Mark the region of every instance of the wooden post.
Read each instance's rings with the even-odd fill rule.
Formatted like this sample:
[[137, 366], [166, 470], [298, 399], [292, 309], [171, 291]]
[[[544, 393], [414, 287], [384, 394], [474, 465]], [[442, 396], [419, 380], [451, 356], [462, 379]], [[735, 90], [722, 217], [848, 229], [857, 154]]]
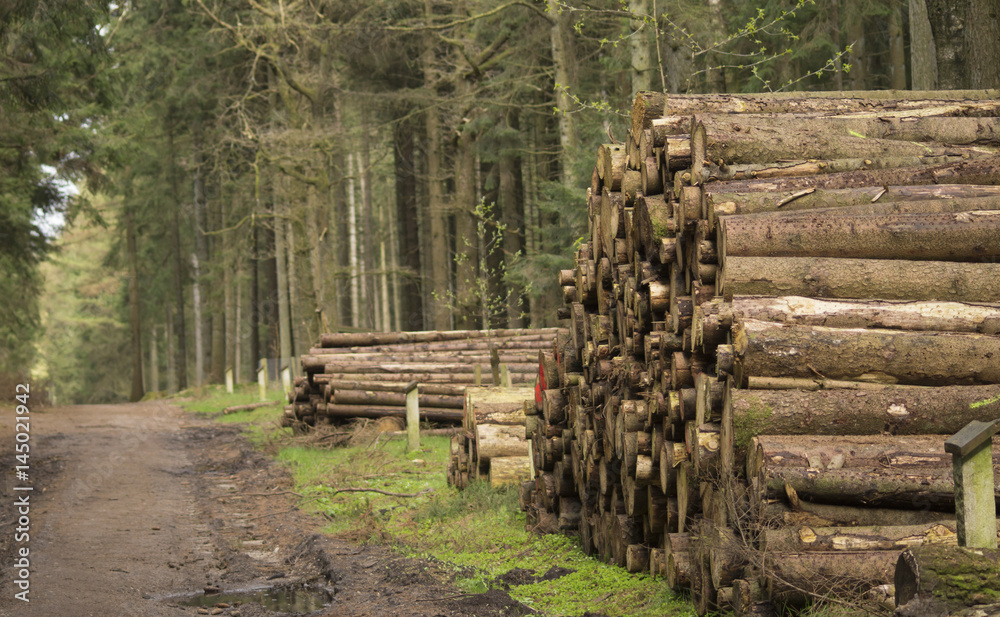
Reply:
[[478, 364], [474, 365], [474, 383], [477, 387], [482, 385], [482, 366]]
[[408, 451], [411, 452], [419, 449], [420, 445], [419, 440], [419, 400], [418, 385], [416, 381], [412, 381], [406, 386], [405, 393], [406, 421], [406, 426], [408, 441]]
[[267, 401], [267, 363], [266, 359], [262, 358], [259, 361], [259, 365], [257, 371], [257, 378], [259, 389], [259, 397], [261, 401]]
[[501, 386], [500, 373], [500, 361], [498, 349], [491, 341], [490, 346], [491, 367], [492, 373], [493, 385], [498, 387]]
[[232, 394], [234, 390], [233, 368], [231, 366], [226, 368], [225, 375], [226, 389], [227, 393]]
[[508, 365], [505, 362], [500, 365], [500, 383], [502, 387], [510, 388], [512, 383], [511, 376]]
[[287, 359], [281, 370], [281, 377], [283, 390], [288, 396], [292, 391], [292, 382], [291, 363]]
[[958, 544], [964, 547], [997, 549], [996, 509], [994, 487], [994, 474], [992, 462], [992, 437], [1000, 428], [1000, 421], [987, 422], [972, 421], [944, 443], [945, 451], [952, 454], [955, 492]]

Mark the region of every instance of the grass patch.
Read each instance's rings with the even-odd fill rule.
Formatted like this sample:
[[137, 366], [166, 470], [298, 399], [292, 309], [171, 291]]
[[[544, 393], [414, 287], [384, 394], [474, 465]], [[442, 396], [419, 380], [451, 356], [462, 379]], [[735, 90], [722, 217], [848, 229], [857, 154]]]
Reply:
[[[515, 568], [529, 569], [539, 577], [555, 565], [576, 571], [554, 580], [510, 587], [509, 593], [514, 598], [550, 616], [578, 616], [588, 611], [620, 616], [647, 617], [667, 615], [681, 617], [694, 616], [693, 606], [668, 590], [664, 582], [645, 575], [634, 575], [586, 556], [572, 539], [559, 535], [538, 536], [526, 531], [523, 513], [518, 509], [516, 488], [494, 489], [484, 482], [474, 482], [462, 492], [446, 485], [445, 472], [450, 450], [448, 437], [423, 436], [420, 450], [408, 452], [405, 438], [388, 439], [360, 428], [346, 447], [324, 448], [304, 444], [306, 438], [290, 438], [272, 428], [281, 411], [280, 406], [216, 417], [219, 422], [246, 422], [255, 435], [272, 446], [278, 460], [287, 465], [293, 477], [295, 491], [303, 496], [299, 506], [330, 521], [321, 531], [355, 541], [385, 544], [405, 555], [432, 559], [453, 566], [455, 586], [464, 593], [481, 593], [500, 585], [497, 578]], [[256, 389], [251, 386], [228, 396], [222, 388], [202, 388], [200, 392], [185, 394], [195, 399], [181, 402], [186, 409], [201, 414], [215, 414], [224, 407], [256, 401]], [[371, 492], [337, 492], [345, 488], [376, 489], [393, 493], [418, 494], [414, 497], [397, 497]]]
[[[291, 467], [297, 489], [309, 501], [302, 506], [321, 514], [331, 521], [323, 531], [358, 541], [388, 544], [407, 556], [432, 558], [455, 566], [455, 585], [465, 593], [481, 593], [500, 585], [495, 579], [515, 568], [527, 568], [540, 576], [553, 566], [569, 568], [576, 572], [555, 580], [510, 587], [512, 597], [548, 615], [580, 615], [587, 611], [640, 617], [694, 615], [691, 605], [668, 590], [663, 582], [646, 575], [634, 575], [586, 556], [575, 542], [560, 535], [538, 536], [526, 531], [523, 513], [518, 509], [516, 488], [494, 489], [484, 482], [474, 482], [463, 492], [447, 486], [444, 473], [449, 451], [447, 437], [424, 437], [420, 451], [407, 453], [403, 438], [325, 451], [294, 446], [280, 449], [277, 457]], [[400, 493], [432, 492], [409, 498], [392, 497], [373, 493], [335, 493], [337, 487], [375, 488]]]

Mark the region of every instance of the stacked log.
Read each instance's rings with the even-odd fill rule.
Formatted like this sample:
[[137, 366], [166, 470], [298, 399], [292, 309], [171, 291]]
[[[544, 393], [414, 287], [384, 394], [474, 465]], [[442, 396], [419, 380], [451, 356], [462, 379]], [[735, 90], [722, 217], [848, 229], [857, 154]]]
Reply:
[[485, 479], [494, 487], [531, 479], [532, 468], [529, 457], [530, 445], [526, 437], [526, 419], [525, 410], [526, 400], [534, 404], [535, 387], [468, 387], [465, 393], [462, 432], [451, 439], [451, 458], [447, 471], [448, 484], [464, 489], [472, 479]]
[[537, 373], [539, 350], [551, 348], [559, 328], [468, 331], [368, 332], [322, 334], [318, 345], [300, 358], [302, 376], [296, 379], [284, 413], [283, 423], [287, 426], [306, 426], [334, 423], [351, 418], [405, 417], [405, 391], [408, 383], [418, 381], [420, 417], [425, 420], [454, 423], [463, 422], [466, 387], [483, 383], [494, 383], [493, 367], [502, 368], [503, 378], [513, 384], [533, 384]]
[[689, 589], [700, 614], [718, 609], [756, 615], [766, 603], [797, 604], [824, 598], [885, 602], [897, 557], [906, 546], [955, 542], [951, 469], [942, 442], [971, 420], [997, 418], [1000, 393], [1000, 145], [998, 92], [954, 92], [706, 96], [636, 95], [627, 143], [601, 146], [587, 196], [589, 234], [575, 255], [577, 267], [560, 272], [570, 333], [541, 361], [537, 424], [530, 430], [536, 478], [521, 487], [529, 527], [578, 535], [584, 550], [632, 570], [649, 570], [677, 589]]

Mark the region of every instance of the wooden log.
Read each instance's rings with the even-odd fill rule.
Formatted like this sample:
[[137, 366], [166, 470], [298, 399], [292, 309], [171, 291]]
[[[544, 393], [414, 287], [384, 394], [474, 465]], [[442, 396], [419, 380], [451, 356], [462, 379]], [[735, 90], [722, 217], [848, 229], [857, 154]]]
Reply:
[[869, 300], [861, 301], [836, 301], [796, 296], [735, 296], [729, 305], [718, 309], [722, 313], [730, 314], [732, 319], [752, 319], [799, 325], [847, 328], [883, 328], [907, 330], [932, 330], [956, 332], [977, 332], [990, 335], [1000, 333], [1000, 304], [975, 304], [956, 302], [916, 301], [918, 302]]
[[898, 90], [874, 91], [818, 91], [808, 92], [794, 91], [766, 93], [668, 95], [664, 93], [640, 93], [648, 99], [643, 104], [643, 109], [663, 109], [663, 116], [689, 116], [696, 113], [755, 114], [769, 113], [822, 114], [850, 114], [859, 116], [902, 117], [927, 115], [988, 116], [998, 115], [996, 99], [1000, 97], [997, 90], [904, 91]]
[[924, 165], [916, 167], [861, 170], [820, 175], [740, 181], [717, 182], [713, 188], [720, 192], [744, 192], [763, 191], [767, 192], [790, 191], [800, 191], [808, 189], [842, 189], [859, 186], [884, 186], [942, 184], [967, 184], [984, 185], [997, 184], [1000, 179], [1000, 161], [994, 156], [958, 162], [935, 165]]
[[371, 354], [380, 353], [430, 353], [453, 352], [459, 354], [481, 355], [488, 352], [490, 345], [502, 352], [506, 350], [522, 351], [528, 350], [551, 349], [553, 342], [558, 334], [550, 334], [545, 330], [540, 334], [524, 335], [508, 338], [489, 340], [482, 338], [474, 338], [470, 340], [454, 340], [438, 342], [390, 344], [371, 346], [359, 346], [328, 348], [314, 347], [309, 350], [309, 355], [329, 355], [365, 353]]
[[953, 434], [973, 420], [989, 421], [996, 417], [1000, 403], [981, 405], [975, 404], [1000, 397], [1000, 385], [984, 386], [949, 386], [935, 387], [905, 386], [875, 390], [827, 389], [813, 391], [795, 390], [732, 390], [731, 397], [734, 442], [737, 448], [745, 448], [753, 437], [759, 435], [872, 435], [886, 432], [894, 435]]
[[[361, 380], [372, 382], [393, 382], [398, 384], [402, 379], [419, 382], [422, 388], [425, 384], [453, 384], [467, 386], [475, 385], [474, 371], [464, 372], [427, 372], [417, 373], [409, 372], [387, 373], [363, 373], [359, 372], [343, 373], [329, 371], [325, 373], [327, 382], [334, 384], [341, 382], [355, 382]], [[516, 384], [532, 383], [537, 375], [537, 366], [533, 372], [510, 372], [512, 382]]]
[[903, 550], [910, 547], [932, 544], [957, 545], [956, 525], [955, 521], [944, 521], [926, 525], [849, 527], [831, 527], [789, 526], [764, 530], [759, 544], [761, 552], [852, 551]]
[[774, 500], [763, 504], [763, 509], [756, 512], [758, 524], [777, 527], [782, 525], [792, 527], [807, 525], [815, 528], [828, 527], [873, 527], [918, 526], [929, 527], [937, 523], [952, 525], [955, 518], [953, 513], [946, 513], [925, 509], [917, 510], [865, 507], [858, 507], [840, 504], [829, 504], [815, 503], [801, 500], [792, 508], [783, 500]]
[[[898, 135], [941, 136], [941, 132], [952, 132], [958, 143], [975, 143], [975, 127], [958, 126], [961, 122], [970, 125], [983, 124], [990, 125], [990, 134], [994, 124], [991, 119], [963, 118], [915, 120], [903, 123], [874, 120], [863, 118], [844, 120], [814, 118], [805, 123], [799, 118], [780, 117], [776, 116], [764, 117], [749, 115], [719, 117], [700, 113], [696, 117], [700, 126], [704, 126], [707, 138], [705, 155], [708, 159], [732, 164], [777, 162], [782, 160], [895, 157], [915, 157], [945, 153], [943, 147], [933, 148], [916, 140], [897, 140]], [[853, 135], [850, 125], [855, 125], [881, 136]], [[918, 124], [920, 128], [910, 133], [905, 127]], [[885, 131], [877, 131], [880, 124], [886, 125]], [[967, 133], [967, 128], [972, 128], [972, 136]], [[950, 148], [957, 152], [961, 148]], [[941, 142], [932, 138], [931, 142]]]
[[933, 150], [933, 155], [929, 154], [914, 156], [881, 156], [877, 158], [841, 158], [786, 160], [763, 163], [742, 163], [738, 164], [715, 161], [703, 167], [702, 171], [704, 183], [723, 181], [733, 181], [781, 178], [847, 172], [861, 170], [884, 169], [956, 163], [970, 156], [984, 155], [984, 153], [952, 151], [946, 148]]
[[717, 241], [723, 261], [730, 256], [803, 257], [807, 256], [885, 259], [914, 259], [948, 261], [959, 261], [992, 257], [1000, 253], [1000, 210], [943, 214], [847, 215], [832, 217], [822, 214], [802, 214], [760, 217], [723, 217], [719, 223]]
[[[405, 406], [344, 405], [340, 404], [326, 404], [317, 406], [318, 413], [332, 418], [378, 418], [388, 416], [405, 418]], [[448, 422], [461, 422], [464, 415], [463, 411], [452, 409], [444, 409], [421, 407], [420, 412], [421, 420]]]
[[521, 483], [526, 481], [530, 478], [531, 472], [530, 467], [531, 463], [528, 456], [495, 456], [490, 459], [489, 474], [489, 481], [492, 486], [497, 486], [514, 483]]
[[1000, 383], [1000, 338], [981, 334], [899, 331], [880, 329], [829, 328], [818, 326], [790, 326], [754, 320], [742, 320], [733, 325], [734, 350], [740, 358], [736, 374], [770, 376], [809, 377], [818, 374], [827, 378], [927, 385]]
[[469, 424], [467, 429], [483, 424], [525, 425], [524, 401], [534, 399], [534, 388], [470, 387], [466, 392], [464, 403]]
[[[376, 381], [336, 381], [331, 384], [327, 375], [318, 374], [313, 377], [319, 382], [336, 386], [336, 389], [346, 390], [361, 391], [404, 393], [408, 382]], [[467, 386], [463, 385], [437, 384], [422, 384], [420, 386], [420, 393], [447, 396], [464, 396]], [[331, 387], [331, 395], [335, 388]]]
[[461, 341], [475, 339], [504, 339], [523, 336], [554, 335], [558, 332], [558, 328], [546, 329], [517, 329], [436, 331], [412, 332], [394, 332], [326, 333], [320, 335], [321, 347], [343, 347], [449, 341]]
[[480, 424], [475, 427], [475, 437], [476, 451], [480, 462], [486, 462], [495, 457], [528, 456], [528, 443], [525, 436], [525, 430], [523, 426]]
[[632, 573], [646, 571], [649, 567], [650, 551], [646, 546], [639, 544], [632, 544], [627, 546], [626, 551], [625, 567], [627, 571]]
[[[923, 545], [906, 550], [900, 555], [894, 569], [895, 600], [901, 615], [908, 617], [920, 615], [958, 615], [963, 609], [978, 605], [997, 604], [1000, 598], [996, 590], [996, 582], [1000, 576], [1000, 559], [996, 550], [936, 545]], [[990, 610], [961, 612], [964, 615], [983, 614], [996, 614], [997, 605]]]
[[[822, 436], [763, 436], [752, 439], [747, 458], [747, 477], [767, 493], [751, 496], [756, 499], [784, 496], [823, 503], [938, 510], [947, 512], [954, 505], [954, 483], [949, 457], [943, 454], [944, 436], [926, 436], [856, 436], [839, 438]], [[1000, 450], [994, 453], [994, 468], [1000, 467]]]
[[795, 295], [824, 298], [869, 298], [885, 300], [928, 300], [974, 302], [995, 302], [1000, 295], [1000, 264], [986, 263], [981, 264], [927, 261], [845, 259], [796, 257], [729, 257], [716, 278], [716, 293], [728, 297], [739, 295]]
[[662, 195], [645, 195], [637, 199], [633, 216], [640, 253], [648, 259], [655, 254], [659, 254], [662, 239], [672, 237], [676, 231], [674, 217], [673, 206], [666, 201]]
[[[330, 402], [337, 404], [356, 405], [374, 405], [405, 406], [405, 394], [358, 390], [349, 390], [335, 389], [331, 398]], [[427, 407], [461, 409], [464, 401], [463, 396], [434, 395], [421, 393], [418, 398], [421, 407]]]
[[767, 593], [771, 600], [779, 603], [802, 606], [810, 602], [828, 597], [857, 598], [872, 588], [892, 582], [898, 553], [894, 551], [839, 551], [833, 552], [766, 553], [764, 573], [766, 580]]

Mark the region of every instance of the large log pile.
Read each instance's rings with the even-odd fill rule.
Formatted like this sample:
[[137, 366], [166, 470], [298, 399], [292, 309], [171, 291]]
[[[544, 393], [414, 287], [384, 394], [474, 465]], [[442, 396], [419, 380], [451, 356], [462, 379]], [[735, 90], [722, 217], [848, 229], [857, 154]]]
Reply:
[[537, 373], [539, 350], [552, 348], [559, 328], [474, 331], [368, 332], [322, 334], [318, 345], [300, 358], [302, 377], [297, 378], [284, 411], [283, 423], [288, 426], [326, 424], [349, 418], [405, 417], [404, 393], [408, 383], [415, 381], [419, 384], [420, 419], [457, 423], [462, 423], [466, 388], [471, 385], [493, 382], [493, 367], [499, 366], [512, 384], [533, 384]]
[[522, 487], [529, 525], [549, 530], [551, 517], [580, 538], [585, 550], [634, 571], [648, 569], [679, 589], [690, 589], [699, 612], [732, 608], [738, 615], [757, 614], [767, 603], [798, 604], [820, 598], [885, 601], [899, 551], [922, 543], [955, 543], [952, 469], [942, 442], [971, 420], [997, 418], [1000, 404], [974, 405], [1000, 396], [1000, 140], [997, 92], [891, 93], [839, 95], [636, 96], [627, 143], [601, 146], [588, 193], [589, 239], [576, 253], [576, 268], [560, 272], [571, 335], [542, 361], [537, 422], [528, 426], [537, 478]]

